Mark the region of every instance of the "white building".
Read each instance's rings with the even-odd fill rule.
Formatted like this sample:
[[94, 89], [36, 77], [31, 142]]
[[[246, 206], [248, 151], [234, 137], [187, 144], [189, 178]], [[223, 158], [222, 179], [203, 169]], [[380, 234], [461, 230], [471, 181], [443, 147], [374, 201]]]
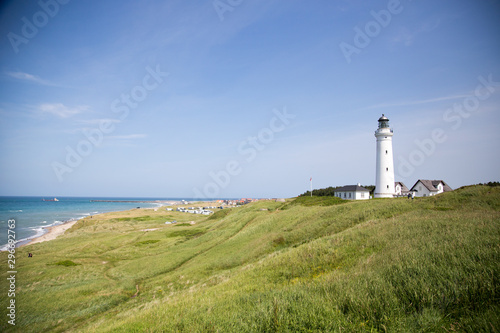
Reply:
[[446, 184], [443, 180], [425, 180], [419, 179], [413, 186], [410, 191], [416, 191], [415, 196], [420, 197], [432, 196], [438, 194], [445, 192], [453, 191], [453, 189]]
[[375, 132], [376, 140], [376, 187], [374, 193], [374, 198], [393, 198], [395, 195], [394, 168], [392, 142], [393, 130], [389, 128], [389, 119], [383, 115], [378, 119], [378, 128]]
[[396, 182], [395, 185], [395, 195], [398, 196], [407, 196], [410, 191], [408, 189], [404, 183], [400, 182]]
[[369, 190], [365, 188], [360, 186], [360, 184], [356, 184], [358, 185], [348, 185], [334, 190], [334, 192], [335, 196], [343, 199], [352, 200], [366, 200], [370, 198], [370, 194]]

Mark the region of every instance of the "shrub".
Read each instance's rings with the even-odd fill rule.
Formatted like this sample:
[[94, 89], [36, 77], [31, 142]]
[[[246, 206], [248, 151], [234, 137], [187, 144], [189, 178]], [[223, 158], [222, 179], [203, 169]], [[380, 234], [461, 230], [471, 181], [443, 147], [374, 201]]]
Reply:
[[140, 246], [145, 245], [152, 244], [160, 242], [160, 240], [147, 240], [145, 241], [138, 242], [134, 245], [136, 246]]
[[82, 264], [78, 264], [70, 260], [63, 260], [65, 261], [60, 261], [56, 263], [52, 264], [53, 265], [58, 265], [67, 267], [80, 265]]
[[273, 240], [274, 247], [275, 246], [279, 246], [285, 244], [285, 240], [283, 236], [279, 236], [279, 237]]
[[196, 229], [189, 229], [187, 230], [181, 230], [170, 232], [171, 233], [167, 234], [167, 237], [185, 237], [188, 239], [195, 238], [193, 237], [198, 237], [204, 234], [205, 232], [204, 230]]

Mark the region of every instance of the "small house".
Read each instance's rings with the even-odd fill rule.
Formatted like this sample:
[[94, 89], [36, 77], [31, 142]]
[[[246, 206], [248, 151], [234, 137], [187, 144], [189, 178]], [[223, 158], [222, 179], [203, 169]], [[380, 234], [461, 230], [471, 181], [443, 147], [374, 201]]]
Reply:
[[356, 184], [358, 185], [349, 185], [341, 187], [334, 190], [334, 194], [335, 196], [343, 199], [352, 200], [366, 200], [370, 198], [370, 192], [369, 190], [365, 188], [360, 186], [360, 184]]
[[449, 186], [442, 180], [425, 180], [419, 179], [413, 186], [410, 191], [416, 191], [415, 196], [420, 197], [433, 196], [445, 192], [453, 191], [453, 189]]

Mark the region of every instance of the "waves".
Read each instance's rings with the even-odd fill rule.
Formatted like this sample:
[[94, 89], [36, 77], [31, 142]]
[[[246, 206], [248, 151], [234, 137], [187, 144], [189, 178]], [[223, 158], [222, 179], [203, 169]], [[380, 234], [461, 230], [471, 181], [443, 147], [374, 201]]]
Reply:
[[[62, 224], [68, 221], [73, 221], [98, 214], [107, 212], [129, 210], [137, 207], [137, 202], [127, 202], [122, 198], [106, 198], [116, 202], [91, 202], [92, 198], [58, 197], [60, 201], [55, 205], [42, 201], [42, 197], [0, 197], [0, 250], [5, 250], [7, 243], [7, 233], [5, 232], [8, 220], [12, 219], [16, 219], [16, 228], [15, 228], [17, 243], [25, 243], [34, 238], [42, 236], [50, 227]], [[143, 202], [139, 205], [144, 208], [155, 207], [161, 207], [162, 203], [147, 203]], [[142, 200], [140, 198], [128, 198], [132, 201]]]

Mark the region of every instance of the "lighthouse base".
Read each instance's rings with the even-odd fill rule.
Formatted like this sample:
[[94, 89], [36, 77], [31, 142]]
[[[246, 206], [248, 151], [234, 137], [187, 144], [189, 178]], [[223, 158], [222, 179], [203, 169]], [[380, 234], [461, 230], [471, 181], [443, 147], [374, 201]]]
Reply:
[[374, 198], [394, 198], [394, 195], [396, 194], [384, 193], [375, 193], [374, 196]]

